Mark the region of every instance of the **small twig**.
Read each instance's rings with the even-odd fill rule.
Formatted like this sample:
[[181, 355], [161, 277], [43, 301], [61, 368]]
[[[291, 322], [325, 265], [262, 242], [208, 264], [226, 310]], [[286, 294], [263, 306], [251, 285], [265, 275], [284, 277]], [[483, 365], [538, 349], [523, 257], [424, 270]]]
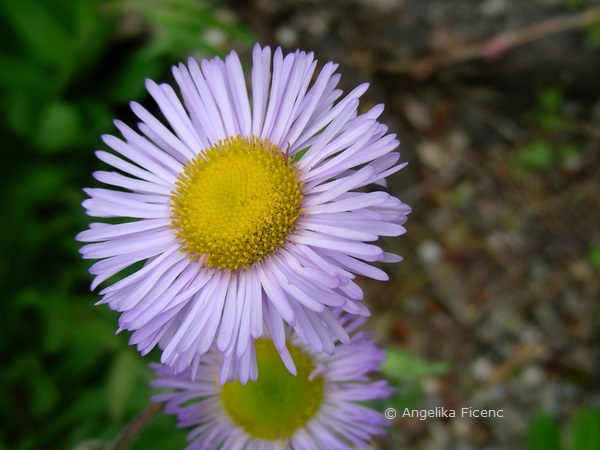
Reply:
[[149, 422], [162, 410], [163, 405], [159, 403], [150, 406], [132, 421], [120, 436], [110, 450], [127, 450], [135, 438], [147, 424]]
[[465, 45], [452, 48], [443, 53], [426, 57], [411, 61], [397, 61], [383, 66], [383, 71], [390, 73], [406, 73], [418, 78], [426, 78], [433, 72], [442, 68], [476, 59], [495, 60], [511, 49], [560, 32], [584, 27], [600, 21], [600, 7], [592, 7], [576, 16], [560, 17], [538, 23], [522, 29], [510, 32], [504, 32], [482, 43]]
[[558, 127], [562, 127], [567, 131], [573, 133], [584, 135], [596, 138], [600, 138], [600, 126], [590, 123], [579, 122], [573, 121], [566, 121], [558, 125]]

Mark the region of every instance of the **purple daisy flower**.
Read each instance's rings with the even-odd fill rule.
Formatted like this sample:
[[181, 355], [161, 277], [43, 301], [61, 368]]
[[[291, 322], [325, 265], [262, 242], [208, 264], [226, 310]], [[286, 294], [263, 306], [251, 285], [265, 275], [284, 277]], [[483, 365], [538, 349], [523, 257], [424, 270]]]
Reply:
[[356, 192], [359, 188], [372, 184], [385, 185], [385, 178], [401, 169], [397, 141], [377, 119], [384, 107], [380, 105], [363, 114], [357, 114], [358, 100], [368, 87], [362, 84], [341, 100], [335, 63], [327, 63], [313, 81], [316, 64], [312, 53], [297, 52], [284, 57], [279, 48], [271, 57], [271, 49], [254, 47], [250, 96], [238, 56], [233, 51], [224, 61], [218, 58], [174, 66], [173, 73], [181, 94], [179, 98], [171, 86], [147, 80], [147, 87], [167, 122], [161, 122], [137, 102], [130, 105], [140, 120], [137, 132], [120, 121], [114, 122], [124, 138], [106, 135], [103, 141], [119, 155], [98, 150], [97, 157], [118, 170], [94, 172], [95, 179], [112, 187], [84, 189], [90, 198], [82, 202], [89, 216], [127, 219], [123, 224], [94, 223], [76, 238], [89, 244], [80, 249], [84, 258], [99, 259], [89, 270], [95, 276], [92, 289], [133, 264], [144, 263], [139, 269], [102, 290], [102, 302], [120, 313], [119, 330], [133, 330], [130, 342], [144, 355], [156, 346], [162, 349], [161, 362], [180, 372], [198, 361], [214, 344], [225, 356], [221, 380], [239, 378], [244, 382], [256, 375], [252, 341], [262, 336], [266, 325], [279, 352], [285, 352], [284, 323], [288, 323], [314, 352], [332, 354], [336, 340], [348, 343], [348, 335], [331, 314], [330, 307], [337, 307], [351, 314], [368, 315], [360, 289], [352, 280], [358, 274], [384, 281], [388, 276], [370, 262], [396, 262], [402, 259], [370, 243], [380, 236], [399, 236], [410, 208], [384, 191]]
[[194, 427], [188, 435], [189, 449], [262, 449], [336, 449], [367, 448], [372, 436], [382, 434], [389, 423], [382, 414], [365, 406], [361, 402], [377, 399], [387, 399], [393, 391], [384, 380], [376, 381], [371, 380], [371, 372], [377, 371], [385, 358], [384, 353], [364, 331], [355, 331], [365, 318], [355, 316], [349, 319], [347, 315], [340, 319], [352, 336], [350, 345], [338, 345], [334, 356], [314, 353], [305, 347], [296, 333], [290, 333], [290, 349], [298, 369], [297, 376], [290, 374], [281, 361], [273, 344], [267, 339], [256, 340], [256, 354], [261, 374], [257, 381], [243, 385], [238, 380], [221, 385], [217, 380], [222, 353], [213, 347], [195, 368], [195, 381], [190, 380], [190, 369], [175, 375], [172, 369], [164, 365], [151, 364], [158, 378], [150, 383], [155, 387], [172, 389], [154, 397], [153, 401], [165, 403], [165, 412], [177, 416], [180, 427]]

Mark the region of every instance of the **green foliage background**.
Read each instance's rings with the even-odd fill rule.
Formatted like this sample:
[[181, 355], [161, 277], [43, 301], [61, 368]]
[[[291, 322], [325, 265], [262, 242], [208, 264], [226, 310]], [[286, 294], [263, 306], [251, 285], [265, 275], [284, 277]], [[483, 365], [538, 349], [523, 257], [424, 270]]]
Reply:
[[[0, 163], [3, 215], [0, 224], [0, 349], [2, 365], [0, 372], [0, 449], [99, 449], [116, 438], [130, 420], [148, 406], [151, 393], [147, 386], [150, 375], [147, 363], [127, 343], [128, 335], [115, 335], [117, 315], [105, 307], [93, 307], [99, 296], [89, 291], [90, 275], [86, 272], [91, 264], [80, 259], [74, 236], [89, 224], [80, 205], [84, 198], [83, 187], [94, 185], [91, 173], [100, 167], [92, 151], [102, 147], [100, 135], [114, 132], [113, 117], [133, 122], [128, 106], [129, 100], [146, 101], [144, 79], [169, 80], [170, 65], [190, 55], [205, 56], [223, 54], [231, 48], [247, 48], [254, 39], [220, 12], [220, 4], [191, 0], [121, 1], [81, 0], [0, 0]], [[163, 416], [154, 421], [133, 448], [171, 448], [185, 447], [185, 432], [176, 429], [172, 417]]]

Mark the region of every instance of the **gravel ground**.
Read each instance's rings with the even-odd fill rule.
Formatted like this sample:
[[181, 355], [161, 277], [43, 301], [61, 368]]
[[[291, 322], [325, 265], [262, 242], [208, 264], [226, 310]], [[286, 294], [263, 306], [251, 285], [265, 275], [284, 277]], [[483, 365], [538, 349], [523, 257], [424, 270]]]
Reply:
[[598, 2], [492, 0], [424, 1], [362, 0], [346, 1], [256, 0], [234, 4], [239, 20], [251, 27], [263, 43], [313, 50], [320, 61], [339, 61], [344, 90], [366, 81], [371, 83], [365, 107], [384, 101], [387, 108], [383, 120], [402, 140], [401, 152], [410, 165], [391, 181], [390, 188], [413, 207], [406, 236], [387, 243], [405, 257], [405, 262], [389, 270], [391, 281], [385, 283], [360, 280], [374, 313], [370, 323], [381, 343], [404, 349], [425, 360], [449, 362], [450, 368], [445, 374], [421, 379], [420, 408], [473, 409], [503, 409], [504, 418], [395, 418], [390, 435], [376, 443], [380, 449], [523, 449], [526, 429], [536, 411], [544, 409], [564, 424], [582, 406], [600, 406], [600, 372], [598, 338], [600, 281], [591, 254], [600, 247], [598, 211], [600, 204], [600, 83], [600, 47], [588, 45], [585, 30], [571, 30], [536, 38], [512, 50], [486, 46], [492, 37], [565, 17], [581, 17], [583, 11], [597, 7]]

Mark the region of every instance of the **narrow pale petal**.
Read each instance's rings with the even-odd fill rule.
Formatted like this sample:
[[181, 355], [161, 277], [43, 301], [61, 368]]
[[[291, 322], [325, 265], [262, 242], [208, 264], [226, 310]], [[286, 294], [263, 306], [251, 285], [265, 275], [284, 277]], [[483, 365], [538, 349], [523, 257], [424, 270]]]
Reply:
[[[255, 373], [250, 361], [255, 360], [257, 350], [252, 345], [250, 356], [237, 360], [225, 359], [214, 347], [190, 369], [178, 374], [163, 365], [151, 364], [157, 378], [150, 383], [154, 388], [169, 390], [155, 395], [152, 401], [165, 404], [164, 411], [177, 417], [179, 427], [192, 427], [188, 435], [189, 449], [202, 449], [223, 448], [254, 450], [274, 450], [286, 448], [313, 450], [318, 449], [348, 450], [368, 447], [372, 437], [382, 434], [391, 423], [379, 412], [361, 403], [388, 399], [393, 392], [386, 381], [373, 381], [372, 376], [385, 359], [384, 353], [365, 332], [353, 331], [349, 337], [351, 345], [333, 345], [325, 335], [326, 329], [316, 313], [310, 311], [308, 316], [301, 314], [301, 322], [306, 322], [302, 330], [303, 336], [294, 331], [289, 338], [290, 349], [301, 350], [316, 368], [308, 376], [305, 369], [298, 370], [287, 347], [281, 351], [281, 359], [289, 371], [290, 383], [298, 377], [308, 377], [313, 383], [322, 380], [323, 395], [314, 411], [307, 419], [301, 409], [293, 429], [272, 437], [256, 436], [253, 428], [238, 420], [225, 405], [226, 392], [222, 386], [231, 372], [239, 371], [241, 383], [251, 380]], [[327, 320], [345, 324], [351, 330], [356, 330], [363, 321], [359, 318], [346, 316], [335, 310]], [[303, 347], [304, 340], [316, 344], [326, 341], [327, 351], [318, 354]], [[270, 381], [269, 388], [277, 392], [286, 392], [286, 379], [277, 378]], [[259, 389], [244, 393], [257, 402], [261, 400]], [[277, 410], [281, 405], [270, 403], [269, 408]], [[307, 390], [298, 393], [312, 398]], [[292, 408], [286, 414], [294, 414], [296, 410]], [[270, 420], [267, 415], [259, 420]], [[282, 408], [290, 408], [285, 403]]]
[[[401, 257], [383, 251], [377, 242], [380, 236], [401, 236], [410, 207], [374, 185], [385, 186], [386, 178], [401, 169], [398, 141], [379, 120], [384, 108], [380, 104], [363, 113], [358, 102], [369, 86], [364, 83], [345, 95], [339, 87], [338, 64], [326, 63], [320, 68], [313, 54], [300, 51], [288, 54], [256, 45], [252, 53], [252, 67], [248, 81], [237, 54], [199, 61], [192, 58], [172, 68], [174, 87], [148, 80], [145, 86], [159, 108], [148, 108], [134, 102], [129, 105], [139, 121], [133, 128], [119, 121], [114, 122], [121, 137], [106, 135], [102, 137], [109, 151], [99, 150], [95, 156], [113, 169], [92, 174], [103, 186], [83, 190], [88, 197], [82, 204], [89, 216], [100, 218], [76, 236], [84, 258], [97, 260], [91, 267], [92, 289], [130, 268], [120, 279], [102, 287], [100, 302], [120, 313], [118, 331], [132, 331], [131, 341], [143, 355], [158, 347], [162, 360], [172, 371], [202, 378], [202, 365], [211, 360], [218, 365], [212, 376], [222, 382], [238, 379], [243, 383], [258, 378], [255, 340], [270, 337], [289, 371], [297, 371], [287, 346], [293, 333], [316, 353], [332, 354], [337, 342], [348, 342], [347, 321], [333, 309], [357, 316], [369, 316], [356, 275], [385, 281], [387, 274], [372, 262], [398, 263]], [[201, 180], [200, 194], [217, 185], [226, 195], [243, 191], [237, 180], [249, 179], [273, 161], [289, 170], [289, 178], [281, 178], [269, 199], [288, 196], [295, 201], [262, 213], [242, 227], [226, 218], [233, 204], [201, 207], [196, 212], [191, 205], [204, 205], [201, 195], [189, 194], [193, 201], [184, 200], [182, 192]], [[216, 157], [244, 140], [272, 156], [251, 167], [251, 150], [235, 150], [249, 153], [232, 181], [220, 177], [229, 167], [212, 165]], [[314, 436], [319, 424], [304, 430], [293, 443], [295, 447], [325, 448], [340, 441], [361, 446], [370, 429], [346, 438], [333, 431], [320, 440]], [[211, 432], [196, 431], [209, 448], [242, 448], [250, 442], [243, 432], [225, 437], [218, 434], [223, 429], [206, 426]], [[215, 224], [215, 236], [227, 230], [243, 230], [241, 235], [202, 244], [208, 224]], [[282, 217], [286, 218], [272, 229], [284, 230], [278, 236], [260, 227]], [[245, 217], [255, 203], [242, 201], [240, 217]], [[234, 263], [216, 263], [217, 255], [229, 255]], [[215, 217], [204, 216], [205, 211], [222, 211]], [[348, 421], [339, 421], [339, 430], [345, 429]], [[209, 176], [206, 167], [220, 168]], [[267, 178], [260, 175], [252, 186]]]

